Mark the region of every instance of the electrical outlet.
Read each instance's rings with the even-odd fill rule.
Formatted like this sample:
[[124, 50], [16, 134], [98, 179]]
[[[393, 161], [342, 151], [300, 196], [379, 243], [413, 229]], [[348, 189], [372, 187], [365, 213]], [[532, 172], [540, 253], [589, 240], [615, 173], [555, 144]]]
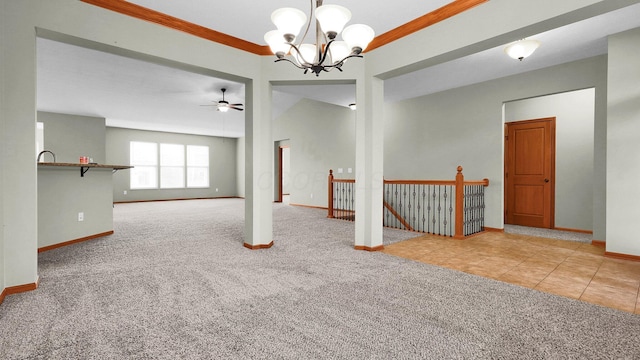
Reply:
[[310, 198], [313, 198], [313, 193], [311, 193], [310, 196]]
[[83, 212], [79, 212], [78, 215], [78, 221], [80, 222], [84, 221], [84, 214]]
[[218, 192], [219, 190], [220, 189], [216, 188], [215, 191]]
[[125, 195], [127, 195], [127, 190], [124, 190], [123, 193]]

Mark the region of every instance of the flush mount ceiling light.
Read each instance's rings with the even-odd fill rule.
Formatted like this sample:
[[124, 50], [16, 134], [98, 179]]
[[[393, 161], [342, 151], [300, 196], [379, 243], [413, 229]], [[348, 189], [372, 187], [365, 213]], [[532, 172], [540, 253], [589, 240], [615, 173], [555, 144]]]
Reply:
[[347, 106], [352, 110], [356, 110], [356, 103], [352, 103]]
[[521, 61], [525, 58], [531, 55], [541, 44], [539, 41], [530, 39], [524, 39], [512, 43], [506, 46], [504, 50], [511, 58], [520, 60]]
[[[344, 7], [337, 5], [322, 5], [323, 0], [310, 0], [310, 16], [308, 21], [305, 13], [295, 8], [281, 8], [274, 11], [271, 16], [272, 21], [278, 29], [267, 32], [264, 37], [271, 50], [278, 58], [275, 62], [286, 61], [303, 70], [305, 74], [310, 71], [318, 76], [320, 72], [335, 69], [342, 71], [341, 67], [347, 59], [354, 57], [363, 57], [361, 55], [375, 35], [372, 28], [363, 24], [354, 24], [345, 28], [346, 23], [351, 19], [351, 12]], [[316, 23], [315, 29], [316, 33], [315, 44], [302, 43], [308, 33], [314, 18]], [[304, 33], [297, 42], [299, 32], [306, 23], [306, 28]], [[337, 41], [337, 36], [341, 33], [342, 41]]]

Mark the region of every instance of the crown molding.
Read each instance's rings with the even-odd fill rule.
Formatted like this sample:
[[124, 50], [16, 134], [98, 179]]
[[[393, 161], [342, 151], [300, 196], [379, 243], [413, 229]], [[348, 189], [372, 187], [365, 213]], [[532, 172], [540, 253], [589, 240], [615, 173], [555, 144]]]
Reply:
[[[207, 28], [175, 17], [122, 0], [81, 0], [82, 2], [100, 7], [125, 15], [157, 24], [180, 31], [205, 39], [258, 55], [273, 55], [267, 45], [260, 45]], [[454, 16], [490, 0], [456, 0], [442, 7], [378, 36], [377, 35], [365, 51], [370, 51]]]

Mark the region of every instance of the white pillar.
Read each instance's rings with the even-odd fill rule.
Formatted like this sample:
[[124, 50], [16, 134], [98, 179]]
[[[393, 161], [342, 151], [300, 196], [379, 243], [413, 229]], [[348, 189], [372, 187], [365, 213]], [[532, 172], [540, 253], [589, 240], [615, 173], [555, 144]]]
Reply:
[[383, 126], [383, 81], [375, 77], [365, 76], [364, 81], [357, 81], [356, 86], [357, 109], [356, 114], [356, 198], [355, 208], [356, 212], [355, 227], [355, 249], [373, 251], [382, 249], [383, 245], [383, 144], [384, 139]]
[[262, 82], [254, 81], [246, 84], [245, 144], [245, 231], [244, 246], [250, 249], [270, 248], [273, 244], [272, 213], [273, 179], [273, 165], [272, 148], [273, 150], [271, 111], [271, 86], [268, 81]]

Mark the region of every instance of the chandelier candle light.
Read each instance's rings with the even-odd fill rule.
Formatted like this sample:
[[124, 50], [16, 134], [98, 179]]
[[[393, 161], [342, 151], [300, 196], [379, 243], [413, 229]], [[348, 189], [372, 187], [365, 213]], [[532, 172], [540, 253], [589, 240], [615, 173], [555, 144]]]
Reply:
[[[310, 16], [308, 23], [305, 13], [295, 8], [281, 8], [274, 11], [271, 16], [272, 21], [278, 29], [267, 32], [264, 37], [271, 50], [278, 58], [275, 62], [288, 61], [306, 73], [310, 71], [318, 76], [321, 71], [327, 72], [335, 68], [342, 72], [341, 68], [347, 59], [354, 57], [362, 58], [361, 54], [373, 39], [375, 34], [372, 28], [363, 24], [354, 24], [345, 28], [346, 23], [351, 19], [351, 12], [344, 7], [337, 5], [322, 5], [323, 0], [315, 0], [310, 0], [311, 5]], [[316, 21], [316, 44], [302, 43], [307, 35], [314, 17]], [[296, 45], [296, 40], [301, 29], [306, 23], [306, 30]], [[342, 32], [342, 41], [336, 41], [337, 36]]]

